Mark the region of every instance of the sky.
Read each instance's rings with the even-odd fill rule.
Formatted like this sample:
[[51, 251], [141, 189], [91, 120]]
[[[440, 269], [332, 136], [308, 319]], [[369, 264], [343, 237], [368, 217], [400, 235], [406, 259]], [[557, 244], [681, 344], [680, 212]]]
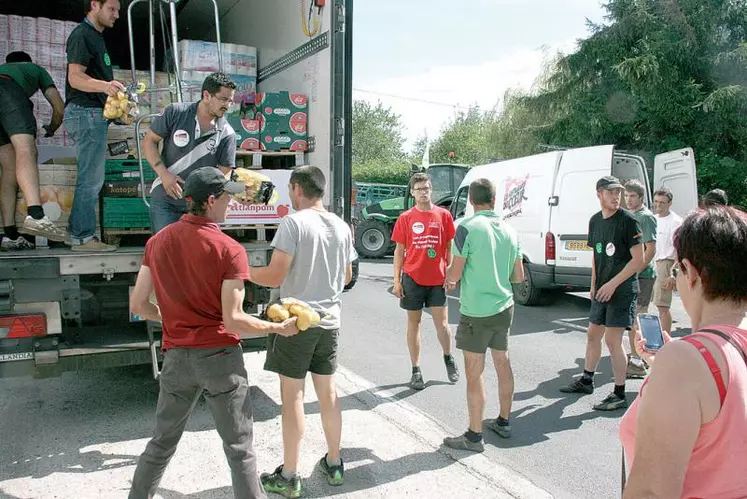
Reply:
[[380, 102], [401, 115], [404, 126], [405, 147], [408, 151], [416, 139], [427, 132], [429, 140], [434, 140], [456, 111], [476, 104], [485, 109], [496, 106], [508, 88], [529, 88], [541, 70], [543, 61], [561, 51], [572, 51], [577, 41], [589, 35], [587, 20], [602, 24], [606, 13], [598, 0], [364, 0], [355, 2], [353, 39], [353, 99]]

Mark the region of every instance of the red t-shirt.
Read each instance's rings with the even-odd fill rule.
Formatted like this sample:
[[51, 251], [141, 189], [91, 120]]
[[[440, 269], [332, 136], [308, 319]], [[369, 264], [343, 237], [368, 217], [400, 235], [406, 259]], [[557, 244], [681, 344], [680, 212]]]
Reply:
[[248, 258], [245, 249], [237, 242], [222, 232], [218, 225], [206, 218], [187, 214], [177, 222], [168, 226], [149, 240], [146, 246], [143, 262], [151, 271], [157, 301], [163, 321], [162, 348], [216, 348], [239, 345], [239, 334], [226, 331], [223, 322], [221, 288], [224, 280], [248, 280], [250, 276]]
[[449, 211], [440, 207], [434, 206], [430, 211], [420, 211], [415, 207], [403, 213], [398, 219], [393, 230], [392, 241], [401, 244], [405, 247], [405, 258], [403, 269], [414, 281], [422, 286], [442, 286], [445, 281], [447, 263], [446, 258], [447, 251], [455, 234], [455, 230], [452, 216]]

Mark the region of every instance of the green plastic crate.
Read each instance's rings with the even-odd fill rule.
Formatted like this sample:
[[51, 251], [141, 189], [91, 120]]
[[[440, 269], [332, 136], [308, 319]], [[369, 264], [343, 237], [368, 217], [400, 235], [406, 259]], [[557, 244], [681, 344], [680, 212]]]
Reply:
[[[105, 163], [105, 179], [110, 181], [129, 180], [138, 180], [140, 177], [139, 164], [137, 160], [131, 159], [107, 159]], [[143, 163], [144, 176], [146, 182], [152, 181], [156, 179], [157, 175], [148, 162], [144, 160]]]
[[143, 228], [150, 228], [150, 223], [149, 210], [141, 198], [123, 198], [103, 197], [103, 228], [126, 228], [130, 229]]

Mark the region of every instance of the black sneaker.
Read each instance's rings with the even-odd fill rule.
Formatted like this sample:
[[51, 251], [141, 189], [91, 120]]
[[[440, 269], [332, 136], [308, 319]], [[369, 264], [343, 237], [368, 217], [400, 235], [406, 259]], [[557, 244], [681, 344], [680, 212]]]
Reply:
[[496, 418], [485, 423], [485, 426], [496, 433], [503, 438], [511, 438], [511, 425], [502, 425], [498, 424], [498, 420]]
[[582, 382], [580, 377], [569, 385], [560, 388], [560, 391], [564, 393], [573, 393], [592, 394], [594, 390], [593, 382], [588, 384]]
[[450, 357], [444, 359], [446, 367], [447, 373], [448, 378], [451, 383], [455, 383], [458, 382], [460, 376], [458, 368], [456, 364], [453, 356], [448, 356]]
[[473, 442], [467, 438], [466, 434], [465, 434], [454, 437], [447, 437], [443, 439], [443, 444], [451, 448], [462, 450], [466, 450], [480, 453], [484, 452], [484, 445], [482, 439], [477, 442]]
[[593, 406], [593, 410], [606, 411], [611, 411], [619, 409], [623, 409], [628, 407], [628, 403], [626, 398], [620, 397], [613, 392], [601, 402]]
[[422, 373], [418, 371], [413, 373], [409, 385], [411, 389], [418, 390], [422, 390], [426, 387], [422, 375]]
[[325, 476], [329, 484], [333, 486], [338, 486], [344, 484], [344, 462], [340, 456], [340, 464], [335, 466], [329, 466], [327, 462], [327, 454], [320, 460], [319, 465], [320, 469]]
[[284, 478], [282, 475], [283, 465], [279, 465], [273, 473], [265, 473], [261, 474], [260, 479], [265, 491], [271, 493], [276, 493], [292, 499], [300, 498], [302, 491], [301, 481], [298, 475], [295, 476], [289, 480]]

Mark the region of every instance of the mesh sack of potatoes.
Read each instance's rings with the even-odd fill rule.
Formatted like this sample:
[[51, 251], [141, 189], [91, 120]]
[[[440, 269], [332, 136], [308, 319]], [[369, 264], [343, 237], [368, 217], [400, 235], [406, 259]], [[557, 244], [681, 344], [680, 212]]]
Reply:
[[317, 327], [321, 321], [321, 315], [310, 307], [306, 302], [292, 298], [282, 298], [279, 303], [274, 303], [267, 307], [265, 311], [265, 318], [273, 322], [282, 322], [292, 317], [297, 317], [296, 325], [299, 331], [304, 331], [311, 327]]
[[247, 189], [243, 192], [231, 196], [237, 201], [243, 203], [266, 204], [270, 202], [275, 187], [270, 178], [256, 171], [245, 168], [236, 168], [232, 173], [231, 180], [246, 185]]

